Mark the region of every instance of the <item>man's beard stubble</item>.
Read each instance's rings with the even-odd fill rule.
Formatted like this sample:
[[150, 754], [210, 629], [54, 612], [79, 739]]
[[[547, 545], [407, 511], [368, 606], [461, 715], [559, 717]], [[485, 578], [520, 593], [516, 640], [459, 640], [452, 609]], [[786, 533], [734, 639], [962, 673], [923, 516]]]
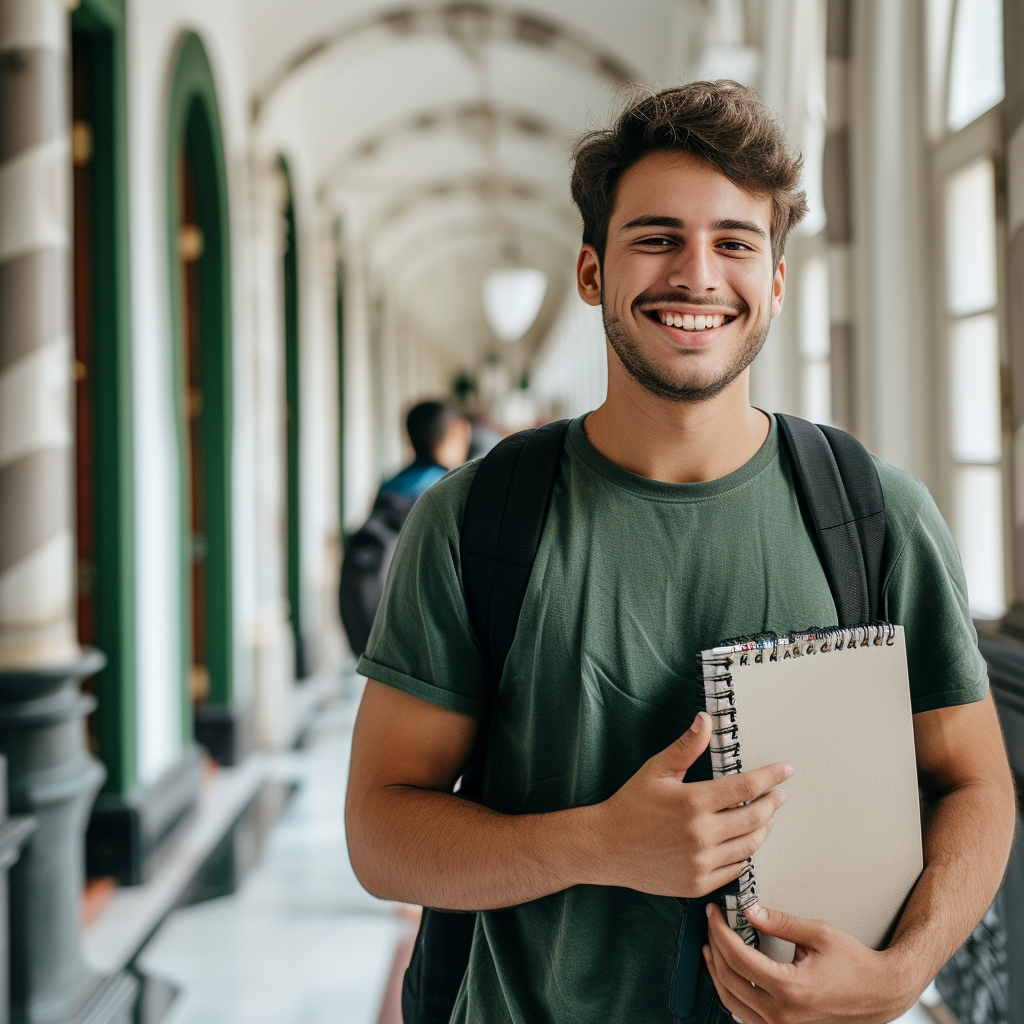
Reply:
[[602, 317], [607, 338], [627, 371], [641, 387], [657, 397], [679, 402], [702, 402], [714, 398], [732, 384], [754, 360], [766, 341], [770, 326], [770, 317], [755, 324], [743, 340], [732, 361], [718, 377], [682, 383], [673, 380], [647, 358], [642, 346], [624, 323], [602, 307]]

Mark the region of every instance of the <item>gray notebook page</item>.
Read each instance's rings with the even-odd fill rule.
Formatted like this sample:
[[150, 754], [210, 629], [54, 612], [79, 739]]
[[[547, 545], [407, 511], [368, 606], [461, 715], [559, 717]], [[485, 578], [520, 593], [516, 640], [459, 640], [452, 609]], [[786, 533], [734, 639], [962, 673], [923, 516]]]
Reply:
[[[780, 761], [792, 762], [797, 772], [783, 786], [788, 799], [776, 815], [774, 828], [753, 861], [755, 886], [760, 903], [803, 917], [828, 920], [874, 949], [885, 944], [923, 865], [919, 801], [904, 634], [898, 626], [890, 644], [851, 647], [792, 658], [732, 665], [741, 761], [745, 770]], [[776, 960], [792, 959], [792, 946], [761, 934], [761, 949]]]

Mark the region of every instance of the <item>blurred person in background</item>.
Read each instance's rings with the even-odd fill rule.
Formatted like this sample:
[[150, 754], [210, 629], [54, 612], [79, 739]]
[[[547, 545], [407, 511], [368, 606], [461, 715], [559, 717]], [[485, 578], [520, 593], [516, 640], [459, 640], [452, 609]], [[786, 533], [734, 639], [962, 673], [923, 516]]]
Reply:
[[469, 452], [471, 432], [470, 422], [445, 402], [429, 401], [418, 404], [407, 414], [406, 427], [414, 454], [414, 460], [380, 487], [369, 520], [347, 541], [342, 569], [339, 598], [341, 618], [353, 652], [357, 657], [365, 650], [374, 618], [382, 597], [387, 574], [402, 526], [417, 499], [426, 489], [466, 461]]

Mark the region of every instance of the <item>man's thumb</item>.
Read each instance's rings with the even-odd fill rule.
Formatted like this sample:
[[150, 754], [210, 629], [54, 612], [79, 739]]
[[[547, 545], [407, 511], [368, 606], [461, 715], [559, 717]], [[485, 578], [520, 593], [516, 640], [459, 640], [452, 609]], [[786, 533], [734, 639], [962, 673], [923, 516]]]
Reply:
[[674, 774], [683, 774], [693, 764], [708, 745], [711, 735], [711, 717], [704, 711], [699, 712], [689, 730], [671, 744], [659, 757], [665, 769]]
[[745, 911], [745, 915], [750, 923], [759, 931], [806, 948], [820, 949], [826, 937], [827, 924], [821, 921], [797, 917], [781, 911], [767, 908], [759, 904], [755, 903]]

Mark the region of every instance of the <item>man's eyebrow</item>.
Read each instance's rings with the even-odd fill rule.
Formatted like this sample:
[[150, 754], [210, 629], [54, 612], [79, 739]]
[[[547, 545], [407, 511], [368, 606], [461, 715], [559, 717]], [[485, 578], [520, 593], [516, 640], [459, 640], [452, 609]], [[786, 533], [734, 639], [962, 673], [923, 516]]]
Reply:
[[766, 231], [754, 222], [739, 220], [726, 219], [717, 221], [713, 225], [714, 230], [739, 230], [752, 232], [767, 241], [768, 237]]
[[[684, 222], [678, 218], [661, 215], [645, 215], [634, 219], [622, 227], [623, 231], [641, 227], [659, 227], [675, 229], [684, 229]], [[749, 221], [730, 219], [724, 219], [716, 222], [711, 226], [716, 230], [738, 230], [747, 231], [755, 234], [767, 241], [768, 237], [763, 228], [753, 222]]]
[[622, 230], [626, 230], [639, 227], [661, 227], [679, 229], [683, 227], [683, 221], [677, 218], [673, 217], [658, 215], [644, 215], [633, 220], [623, 226]]

